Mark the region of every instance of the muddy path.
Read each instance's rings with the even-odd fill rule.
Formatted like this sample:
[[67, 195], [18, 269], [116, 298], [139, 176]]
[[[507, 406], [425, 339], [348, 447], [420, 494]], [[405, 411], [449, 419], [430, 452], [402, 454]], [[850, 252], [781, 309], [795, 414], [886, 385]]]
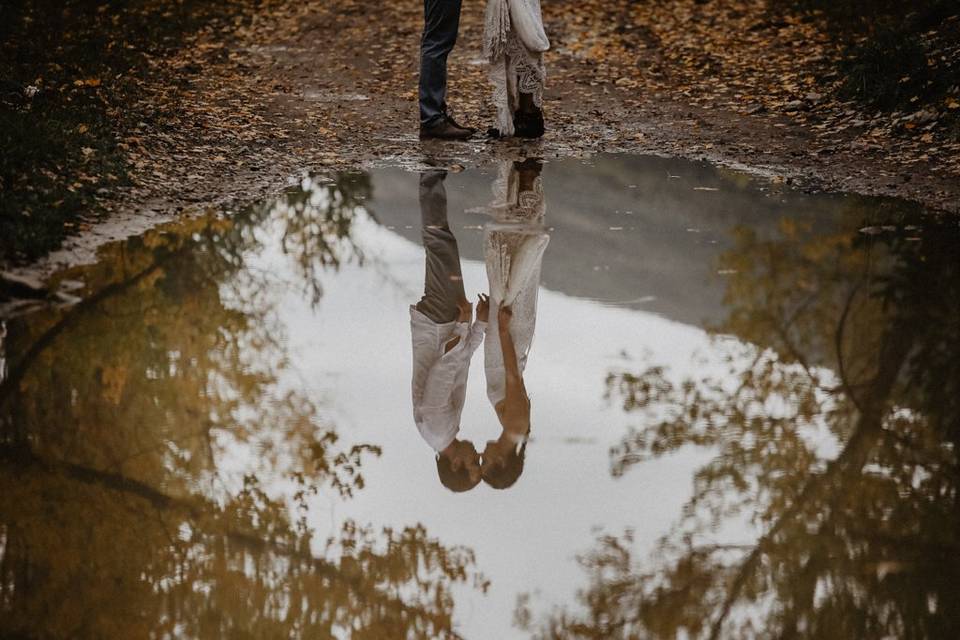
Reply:
[[[425, 161], [472, 167], [498, 157], [521, 154], [553, 158], [615, 150], [699, 159], [768, 176], [771, 181], [810, 190], [844, 191], [905, 198], [935, 209], [960, 210], [960, 142], [935, 139], [926, 126], [904, 136], [891, 129], [888, 117], [872, 116], [834, 98], [810, 79], [829, 62], [829, 42], [804, 20], [748, 25], [743, 12], [729, 11], [707, 20], [694, 0], [674, 2], [672, 32], [657, 33], [653, 15], [608, 16], [577, 13], [597, 7], [561, 1], [544, 3], [545, 19], [554, 47], [547, 57], [549, 79], [545, 105], [549, 133], [539, 142], [420, 143], [416, 135], [416, 88], [421, 6], [417, 0], [405, 0], [379, 5], [350, 1], [279, 1], [260, 4], [245, 24], [229, 31], [210, 29], [198, 33], [182, 51], [155, 62], [169, 82], [152, 86], [145, 99], [175, 104], [173, 115], [141, 122], [119, 142], [131, 165], [134, 185], [103, 196], [110, 216], [85, 226], [59, 250], [18, 272], [42, 279], [65, 266], [94, 260], [99, 245], [140, 232], [163, 221], [216, 207], [227, 208], [282, 190], [303, 172], [355, 169], [384, 163], [414, 168]], [[451, 104], [459, 120], [484, 129], [493, 119], [481, 50], [482, 2], [464, 3], [459, 42], [450, 60]], [[742, 34], [736, 46], [759, 48], [760, 69], [738, 62], [736, 47], [723, 44], [730, 33]], [[685, 56], [694, 47], [713, 54], [706, 63]], [[631, 30], [612, 28], [627, 23], [641, 26]], [[720, 5], [762, 4], [726, 1]]]

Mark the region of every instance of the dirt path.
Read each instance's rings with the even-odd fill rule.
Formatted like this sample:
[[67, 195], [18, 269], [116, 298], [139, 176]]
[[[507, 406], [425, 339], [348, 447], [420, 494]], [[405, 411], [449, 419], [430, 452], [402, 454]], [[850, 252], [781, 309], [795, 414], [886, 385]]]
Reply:
[[[121, 143], [134, 167], [135, 186], [116, 193], [106, 204], [112, 215], [69, 240], [62, 249], [26, 270], [42, 277], [65, 265], [91, 260], [98, 245], [136, 232], [174, 216], [214, 206], [232, 206], [283, 188], [298, 171], [357, 168], [382, 162], [416, 166], [426, 155], [469, 167], [517, 150], [547, 157], [617, 151], [675, 155], [754, 170], [807, 189], [841, 190], [902, 197], [951, 212], [960, 209], [960, 142], [939, 139], [919, 119], [906, 136], [895, 133], [887, 118], [872, 117], [825, 94], [812, 78], [830, 62], [827, 39], [805, 20], [760, 24], [743, 6], [765, 3], [717, 0], [709, 5], [729, 5], [730, 10], [706, 16], [697, 0], [670, 2], [670, 23], [631, 2], [616, 10], [627, 15], [598, 15], [595, 3], [544, 0], [545, 20], [555, 48], [547, 56], [549, 79], [545, 108], [549, 132], [542, 142], [420, 143], [416, 136], [417, 56], [422, 17], [419, 0], [374, 4], [352, 0], [271, 1], [263, 4], [249, 25], [228, 32], [201, 32], [184, 51], [156, 63], [165, 67], [170, 84], [151, 87], [145, 99], [176, 103], [175, 116], [143, 123]], [[482, 1], [465, 1], [460, 40], [451, 59], [451, 103], [460, 120], [485, 128], [493, 121], [481, 52]], [[757, 53], [763, 67], [746, 66], [738, 52], [746, 46]]]

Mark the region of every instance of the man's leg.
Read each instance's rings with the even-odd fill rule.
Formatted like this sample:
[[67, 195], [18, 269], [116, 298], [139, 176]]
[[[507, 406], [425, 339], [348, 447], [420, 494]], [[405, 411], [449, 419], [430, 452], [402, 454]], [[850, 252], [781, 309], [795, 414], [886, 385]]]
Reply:
[[447, 200], [444, 182], [446, 171], [429, 171], [420, 175], [420, 194], [419, 192], [422, 221], [422, 236], [426, 259], [424, 295], [415, 307], [436, 323], [444, 323], [454, 321], [459, 314], [458, 304], [466, 301], [457, 243], [447, 221]]
[[419, 87], [420, 121], [422, 126], [434, 125], [446, 110], [447, 70], [447, 58], [457, 39], [461, 9], [461, 0], [424, 0], [424, 14], [425, 24], [421, 44], [421, 61]]

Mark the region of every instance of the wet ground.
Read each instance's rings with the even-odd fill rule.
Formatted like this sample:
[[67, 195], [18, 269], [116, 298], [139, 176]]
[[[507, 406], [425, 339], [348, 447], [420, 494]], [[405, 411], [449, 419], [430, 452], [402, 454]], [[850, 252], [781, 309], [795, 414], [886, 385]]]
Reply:
[[[4, 93], [24, 126], [8, 127], [20, 143], [7, 146], [18, 186], [3, 202], [11, 213], [1, 220], [0, 268], [42, 281], [58, 270], [92, 262], [99, 247], [198, 211], [271, 197], [288, 176], [301, 170], [338, 171], [415, 161], [426, 151], [416, 138], [418, 46], [423, 26], [422, 2], [405, 0], [374, 6], [360, 0], [236, 0], [215, 4], [185, 0], [172, 12], [166, 2], [150, 0], [103, 9], [88, 0], [62, 20], [48, 21], [56, 11], [26, 2], [24, 20], [9, 20], [14, 38], [5, 44], [19, 62], [9, 74], [23, 90]], [[884, 37], [914, 49], [913, 27], [925, 33], [917, 74], [899, 65], [893, 52], [876, 54], [891, 64], [854, 63], [842, 41], [860, 42], [859, 26], [840, 30], [829, 13], [807, 11], [811, 1], [739, 0], [591, 3], [556, 0], [542, 6], [552, 48], [547, 54], [546, 135], [521, 152], [553, 159], [609, 152], [669, 155], [747, 170], [812, 192], [837, 191], [902, 198], [955, 214], [960, 206], [960, 141], [956, 134], [960, 81], [953, 80], [957, 57], [947, 45], [960, 22], [954, 7], [927, 23], [913, 10], [908, 24], [881, 12], [869, 14], [877, 26], [899, 25], [904, 30]], [[495, 121], [482, 49], [483, 3], [466, 3], [450, 65], [450, 105], [458, 120], [484, 131]], [[862, 68], [887, 79], [903, 103], [898, 111], [877, 111], [870, 100], [851, 101], [844, 77]], [[516, 140], [447, 145], [472, 170], [517, 152]], [[0, 299], [8, 294], [6, 273], [0, 273]], [[40, 148], [46, 164], [29, 169]], [[137, 43], [119, 51], [112, 42]], [[857, 77], [864, 90], [873, 83]]]
[[[414, 171], [397, 169], [304, 178], [282, 197], [244, 209], [185, 219], [102, 249], [97, 264], [62, 272], [56, 280], [84, 301], [21, 315], [3, 324], [0, 373], [0, 633], [18, 638], [181, 637], [525, 638], [716, 637], [953, 638], [960, 632], [960, 521], [957, 446], [960, 435], [960, 225], [898, 201], [838, 195], [806, 195], [707, 164], [641, 156], [602, 155], [586, 160], [510, 163], [461, 172], [440, 157]], [[519, 286], [513, 315], [531, 426], [522, 472], [513, 486], [500, 490], [483, 481], [467, 492], [448, 491], [413, 417], [411, 307], [425, 295], [423, 237], [447, 227], [454, 238], [466, 296]], [[497, 375], [490, 323], [469, 369], [458, 437], [483, 448], [502, 433], [490, 380]], [[532, 277], [494, 284], [503, 252]], [[496, 238], [511, 234], [548, 239], [532, 252]]]

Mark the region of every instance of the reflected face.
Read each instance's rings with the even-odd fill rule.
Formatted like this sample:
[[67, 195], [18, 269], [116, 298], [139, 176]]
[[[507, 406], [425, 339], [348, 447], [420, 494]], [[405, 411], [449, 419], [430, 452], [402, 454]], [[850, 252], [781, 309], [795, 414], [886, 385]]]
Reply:
[[462, 469], [466, 469], [472, 482], [478, 482], [481, 476], [481, 463], [480, 456], [472, 442], [466, 441], [462, 441], [457, 444], [454, 450], [449, 456], [451, 468], [455, 473]]
[[497, 446], [497, 440], [492, 440], [487, 442], [484, 450], [482, 456], [481, 468], [483, 475], [488, 475], [497, 468], [505, 465], [509, 452], [502, 450], [502, 448]]

